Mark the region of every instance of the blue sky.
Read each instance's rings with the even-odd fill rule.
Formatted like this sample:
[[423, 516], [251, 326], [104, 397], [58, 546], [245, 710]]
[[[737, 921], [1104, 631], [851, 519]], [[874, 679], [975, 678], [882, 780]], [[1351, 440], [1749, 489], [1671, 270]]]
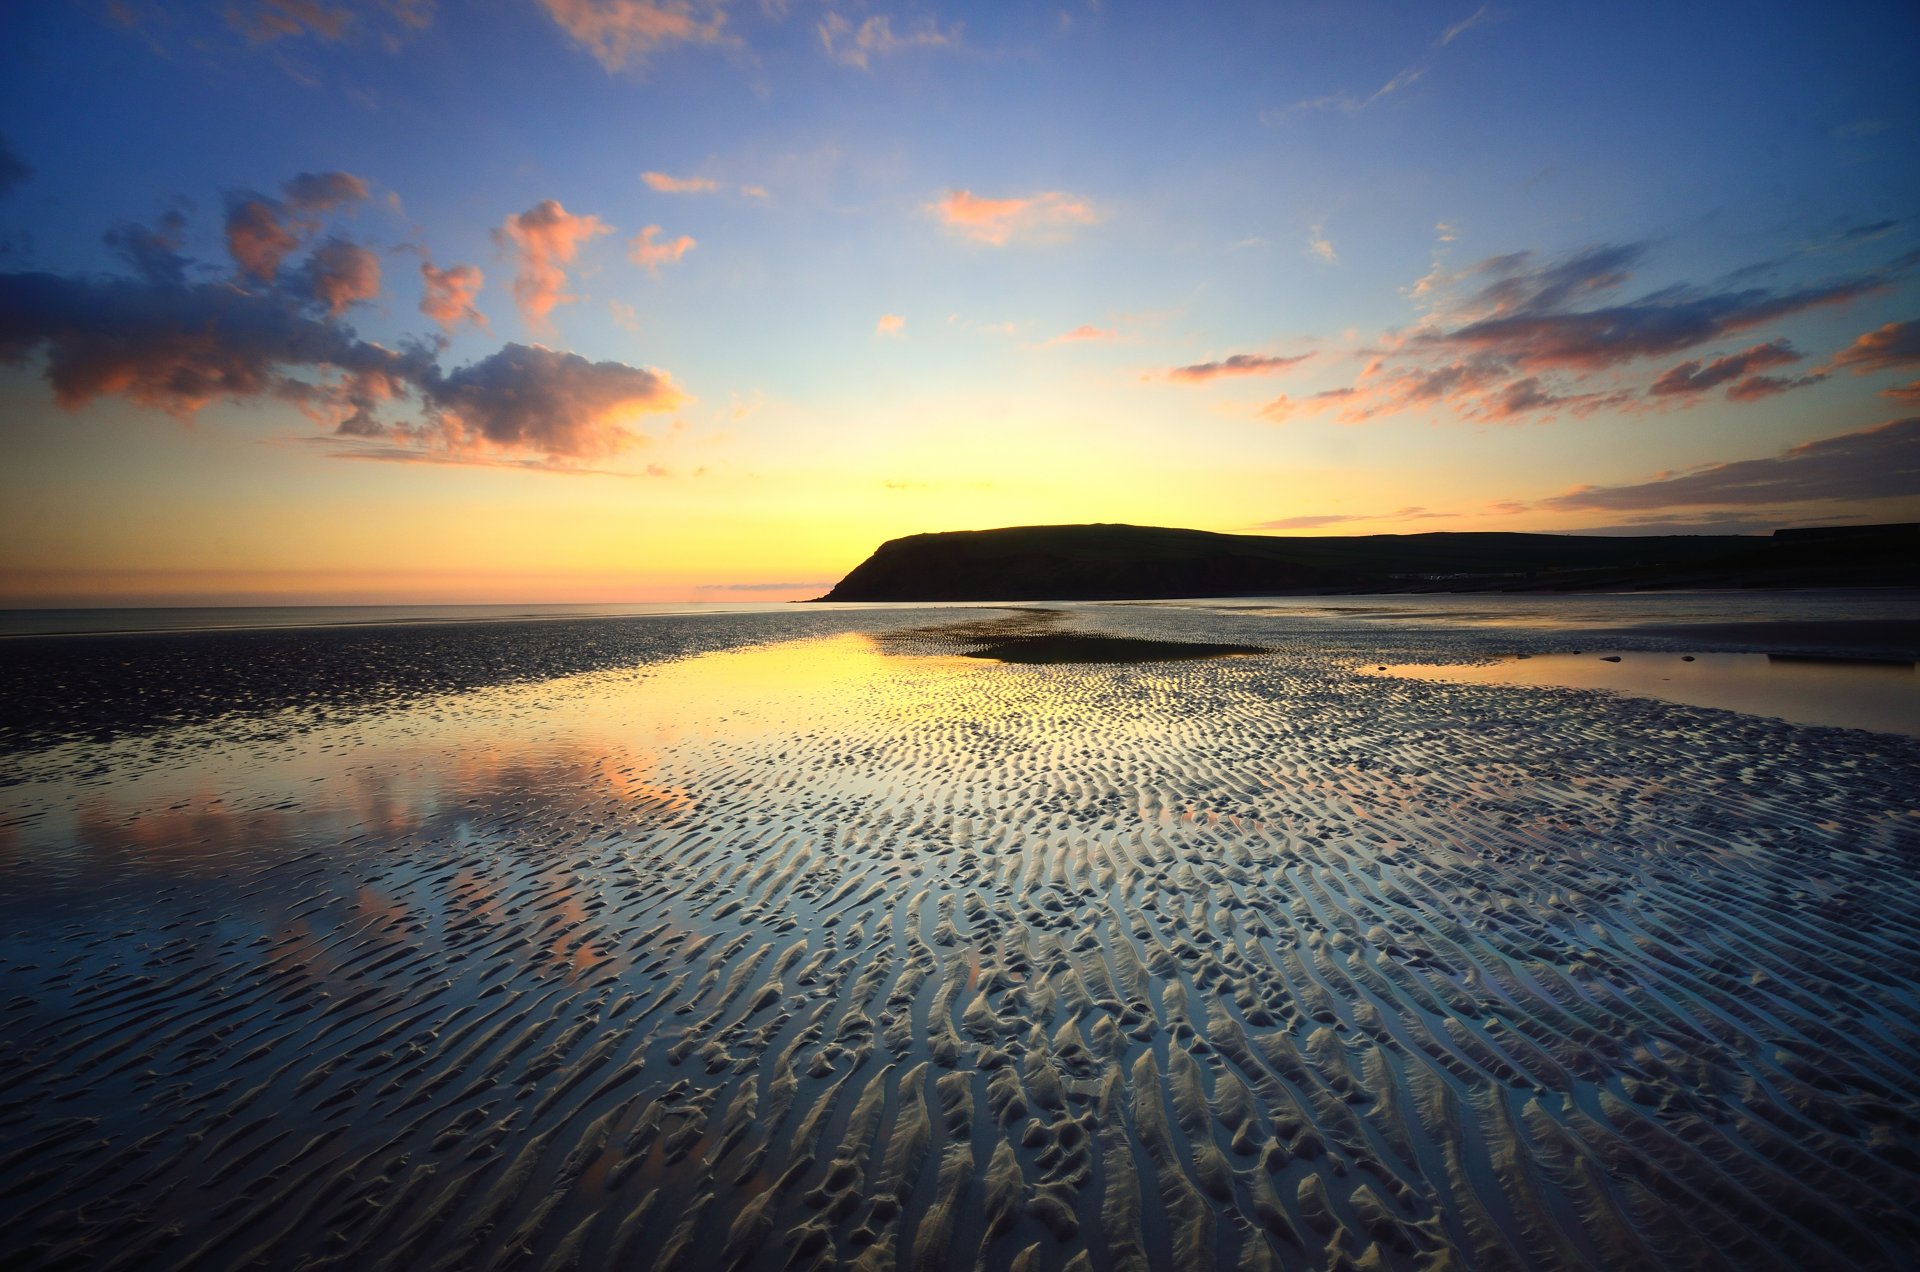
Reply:
[[[6, 445], [4, 592], [18, 603], [88, 600], [670, 599], [838, 577], [882, 538], [924, 530], [1093, 519], [1293, 532], [1729, 529], [1920, 517], [1920, 164], [1915, 164], [1920, 21], [1911, 5], [1375, 5], [939, 7], [566, 1], [168, 4], [12, 5], [0, 78], [0, 444]], [[435, 309], [423, 265], [473, 284]]]

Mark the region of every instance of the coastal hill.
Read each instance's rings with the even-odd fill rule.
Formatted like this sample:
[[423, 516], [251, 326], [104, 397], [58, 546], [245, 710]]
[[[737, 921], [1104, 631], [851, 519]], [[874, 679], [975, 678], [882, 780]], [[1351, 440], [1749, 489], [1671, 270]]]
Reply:
[[1114, 524], [1089, 524], [919, 534], [887, 541], [821, 599], [831, 601], [952, 601], [1122, 599], [1364, 592], [1920, 585], [1920, 524], [1776, 531], [1772, 536], [1588, 536], [1489, 532], [1354, 536], [1281, 537]]

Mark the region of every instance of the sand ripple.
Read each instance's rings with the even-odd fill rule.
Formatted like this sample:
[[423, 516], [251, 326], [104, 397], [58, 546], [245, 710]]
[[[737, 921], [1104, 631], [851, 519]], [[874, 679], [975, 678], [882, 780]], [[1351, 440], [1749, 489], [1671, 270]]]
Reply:
[[1665, 706], [1541, 692], [1517, 718], [1514, 691], [1360, 677], [1340, 652], [1252, 634], [1269, 656], [1143, 665], [1006, 665], [917, 653], [914, 634], [877, 642], [849, 635], [499, 691], [394, 712], [386, 732], [312, 730], [297, 753], [259, 760], [251, 805], [186, 783], [173, 810], [151, 789], [66, 797], [47, 773], [17, 787], [0, 853], [17, 885], [0, 909], [0, 1257], [16, 1268], [1171, 1267], [1900, 1267], [1920, 1245], [1919, 743]]

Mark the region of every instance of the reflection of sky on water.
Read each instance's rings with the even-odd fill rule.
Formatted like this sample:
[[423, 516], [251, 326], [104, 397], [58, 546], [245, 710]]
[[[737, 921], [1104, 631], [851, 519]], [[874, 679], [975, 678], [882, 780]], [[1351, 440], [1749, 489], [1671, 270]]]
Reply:
[[1189, 606], [1250, 613], [1375, 622], [1433, 622], [1491, 626], [1564, 629], [1698, 623], [1792, 622], [1840, 622], [1854, 620], [1902, 620], [1920, 622], [1920, 593], [1910, 589], [1824, 589], [1811, 591], [1731, 591], [1552, 594], [1463, 593], [1250, 598], [1151, 603], [1156, 605]]
[[140, 875], [215, 875], [243, 861], [316, 849], [350, 852], [427, 833], [464, 841], [466, 825], [487, 814], [537, 815], [543, 810], [603, 802], [624, 818], [655, 821], [685, 810], [697, 801], [703, 773], [725, 771], [728, 750], [749, 737], [808, 731], [809, 704], [858, 684], [858, 693], [889, 694], [902, 713], [935, 706], [947, 681], [943, 668], [983, 675], [978, 664], [959, 659], [921, 659], [910, 675], [876, 654], [870, 637], [851, 635], [757, 647], [624, 671], [599, 672], [459, 694], [253, 746], [205, 726], [105, 745], [66, 745], [30, 758], [17, 784], [0, 791], [0, 852], [16, 882], [123, 884]]
[[1388, 674], [1432, 681], [1609, 690], [1811, 724], [1920, 735], [1920, 677], [1912, 663], [1880, 663], [1794, 658], [1754, 653], [1702, 653], [1689, 660], [1676, 653], [1625, 652], [1609, 655], [1607, 650], [1580, 653], [1539, 655], [1474, 666], [1392, 666]]

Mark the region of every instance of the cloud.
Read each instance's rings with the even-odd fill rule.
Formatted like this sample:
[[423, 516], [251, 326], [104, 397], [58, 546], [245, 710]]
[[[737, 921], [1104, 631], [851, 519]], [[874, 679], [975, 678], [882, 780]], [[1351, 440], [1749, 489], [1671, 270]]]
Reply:
[[1490, 14], [1491, 4], [1483, 4], [1480, 8], [1466, 18], [1447, 28], [1437, 42], [1437, 47], [1444, 47], [1467, 31], [1492, 20]]
[[6, 196], [32, 176], [33, 169], [22, 160], [18, 156], [4, 137], [0, 137], [0, 197]]
[[242, 272], [264, 283], [272, 280], [284, 259], [320, 228], [322, 214], [369, 197], [366, 181], [346, 172], [300, 173], [282, 185], [284, 199], [277, 199], [244, 190], [228, 194], [224, 232], [229, 253]]
[[628, 243], [629, 260], [656, 275], [662, 265], [676, 263], [697, 244], [691, 236], [681, 235], [665, 242], [658, 240], [663, 229], [658, 225], [648, 225]]
[[130, 223], [117, 225], [104, 236], [104, 241], [143, 278], [156, 283], [180, 285], [184, 283], [189, 262], [178, 250], [183, 239], [187, 219], [179, 210], [170, 210], [162, 215], [158, 229]]
[[1235, 354], [1221, 360], [1188, 365], [1170, 369], [1165, 375], [1169, 381], [1196, 383], [1210, 381], [1215, 378], [1279, 374], [1312, 357], [1311, 353], [1287, 356], [1255, 354]]
[[256, 197], [243, 197], [230, 203], [226, 213], [225, 234], [229, 253], [242, 271], [262, 281], [270, 281], [276, 274], [283, 259], [299, 247], [300, 237], [284, 223], [281, 206], [273, 201]]
[[712, 193], [718, 191], [719, 183], [712, 178], [698, 177], [677, 178], [663, 172], [647, 171], [642, 174], [642, 180], [653, 190], [664, 193]]
[[952, 190], [925, 208], [952, 230], [973, 241], [1000, 247], [1013, 240], [1046, 241], [1065, 237], [1074, 227], [1094, 224], [1099, 217], [1087, 200], [1061, 192], [1044, 192], [1024, 197], [997, 199], [978, 197], [965, 188]]
[[875, 325], [874, 332], [875, 336], [897, 336], [902, 334], [906, 321], [902, 316], [888, 313], [880, 316]]
[[1315, 256], [1327, 264], [1338, 264], [1338, 258], [1333, 246], [1324, 234], [1322, 225], [1315, 225], [1309, 230], [1308, 250]]
[[[516, 343], [468, 366], [445, 372], [433, 346], [411, 342], [396, 349], [364, 340], [338, 319], [343, 309], [377, 288], [377, 264], [364, 249], [338, 239], [324, 243], [305, 266], [261, 285], [234, 281], [188, 283], [169, 258], [176, 225], [157, 231], [116, 230], [124, 255], [150, 266], [137, 276], [105, 279], [38, 273], [0, 274], [0, 364], [38, 359], [57, 406], [75, 410], [99, 398], [120, 397], [185, 420], [215, 402], [292, 404], [362, 457], [566, 466], [616, 453], [638, 440], [629, 427], [641, 414], [675, 409], [685, 398], [664, 373]], [[459, 279], [472, 267], [456, 267], [444, 273]], [[401, 418], [392, 414], [402, 402], [412, 404]]]
[[450, 333], [463, 323], [470, 323], [477, 327], [487, 327], [487, 320], [472, 303], [484, 284], [484, 275], [478, 267], [468, 264], [458, 264], [443, 269], [435, 267], [430, 260], [423, 260], [420, 269], [424, 290], [420, 311]]
[[1410, 506], [1391, 513], [1381, 514], [1321, 514], [1301, 515], [1257, 523], [1251, 528], [1269, 530], [1313, 529], [1335, 524], [1354, 522], [1389, 522], [1452, 518], [1458, 514], [1432, 512], [1422, 507]]
[[1540, 507], [1563, 510], [1582, 509], [1636, 510], [1788, 504], [1824, 500], [1859, 500], [1920, 495], [1920, 417], [1907, 417], [1858, 431], [1799, 444], [1773, 457], [1716, 464], [1682, 474], [1662, 475], [1643, 483], [1614, 486], [1582, 486], [1542, 501]]
[[1801, 376], [1783, 377], [1763, 374], [1750, 376], [1729, 388], [1725, 396], [1731, 401], [1745, 403], [1756, 401], [1769, 396], [1820, 383], [1829, 378], [1829, 372], [1817, 369]]
[[550, 16], [573, 39], [585, 48], [609, 71], [616, 71], [632, 63], [639, 63], [665, 47], [682, 44], [712, 44], [724, 41], [725, 12], [719, 4], [697, 6], [680, 0], [539, 0]]
[[223, 284], [176, 285], [145, 279], [94, 280], [34, 273], [0, 275], [0, 361], [19, 363], [38, 353], [45, 357], [44, 374], [58, 405], [73, 410], [99, 397], [120, 396], [184, 419], [217, 400], [276, 399], [309, 406], [327, 394], [328, 387], [294, 377], [295, 370], [325, 368], [351, 381], [335, 398], [349, 413], [381, 394], [388, 380], [422, 376], [418, 352], [398, 352], [358, 340], [349, 328], [311, 316], [299, 298]]
[[1515, 314], [1556, 312], [1616, 288], [1631, 276], [1631, 268], [1645, 256], [1645, 243], [1601, 245], [1581, 250], [1559, 260], [1537, 263], [1537, 254], [1526, 250], [1491, 257], [1466, 272], [1468, 276], [1487, 279], [1464, 307], [1479, 318], [1493, 318]]
[[284, 183], [283, 190], [287, 204], [302, 212], [322, 212], [350, 203], [369, 198], [369, 187], [362, 178], [345, 172], [334, 171], [323, 173], [300, 173]]
[[557, 200], [547, 199], [523, 213], [510, 216], [494, 234], [496, 242], [515, 256], [516, 268], [513, 290], [517, 305], [529, 326], [540, 331], [551, 330], [549, 316], [554, 307], [577, 299], [563, 292], [567, 282], [564, 267], [572, 261], [583, 244], [612, 230], [594, 215], [570, 215]]
[[1748, 374], [1800, 361], [1805, 356], [1792, 349], [1788, 341], [1780, 339], [1767, 343], [1755, 345], [1738, 353], [1717, 359], [1707, 364], [1694, 360], [1675, 365], [1659, 376], [1646, 391], [1651, 397], [1699, 394]]
[[1653, 356], [1671, 354], [1807, 310], [1845, 303], [1885, 288], [1886, 278], [1872, 276], [1779, 294], [1762, 289], [1700, 294], [1673, 287], [1632, 302], [1581, 311], [1556, 311], [1557, 302], [1524, 304], [1511, 312], [1415, 337], [1432, 348], [1449, 348], [1487, 355], [1523, 370], [1594, 371]]
[[1343, 91], [1299, 101], [1284, 109], [1262, 113], [1262, 123], [1277, 125], [1296, 113], [1332, 110], [1348, 114], [1357, 113], [1417, 82], [1431, 69], [1437, 52], [1471, 29], [1494, 20], [1490, 5], [1483, 5], [1471, 15], [1448, 26], [1434, 42], [1426, 55], [1394, 76], [1364, 99]]
[[1904, 385], [1896, 386], [1881, 390], [1879, 395], [1907, 405], [1920, 406], [1920, 380], [1915, 380]]
[[1831, 359], [1831, 366], [1850, 367], [1858, 374], [1920, 365], [1920, 319], [1903, 322], [1890, 322], [1861, 336]]
[[611, 361], [592, 362], [576, 354], [511, 343], [486, 358], [420, 385], [434, 416], [435, 439], [456, 453], [539, 454], [550, 458], [587, 459], [607, 457], [637, 441], [625, 425], [641, 413], [675, 410], [685, 397], [660, 373]]
[[[1743, 403], [1820, 383], [1832, 374], [1829, 366], [1794, 377], [1767, 373], [1804, 359], [1784, 338], [1771, 339], [1714, 359], [1694, 358], [1668, 366], [1647, 382], [1634, 362], [1676, 354], [1819, 308], [1841, 305], [1892, 287], [1915, 262], [1902, 262], [1801, 288], [1706, 289], [1674, 284], [1624, 301], [1617, 295], [1647, 251], [1642, 243], [1598, 245], [1552, 259], [1522, 250], [1492, 257], [1456, 274], [1435, 269], [1414, 289], [1425, 314], [1410, 332], [1387, 332], [1361, 351], [1369, 360], [1349, 385], [1301, 400], [1280, 397], [1259, 411], [1270, 422], [1333, 408], [1346, 424], [1401, 410], [1446, 407], [1458, 418], [1499, 421], [1563, 411], [1580, 417], [1608, 408], [1637, 409], [1688, 401], [1723, 386], [1728, 400]], [[1877, 367], [1915, 357], [1913, 324], [1889, 324], [1835, 358], [1835, 364]]]
[[379, 260], [372, 251], [338, 237], [327, 241], [313, 252], [305, 265], [304, 280], [309, 296], [324, 305], [330, 317], [337, 317], [353, 304], [373, 299], [379, 295], [381, 276]]
[[229, 25], [255, 43], [266, 43], [293, 36], [311, 35], [331, 41], [340, 39], [354, 15], [348, 9], [311, 0], [254, 0], [251, 5], [230, 4], [226, 12]]
[[1083, 324], [1075, 328], [1052, 337], [1043, 343], [1046, 347], [1069, 343], [1114, 341], [1121, 338], [1117, 330], [1097, 327], [1091, 324]]
[[882, 15], [868, 16], [856, 29], [841, 13], [829, 12], [817, 29], [827, 56], [844, 65], [866, 70], [873, 56], [887, 56], [913, 49], [952, 47], [959, 45], [961, 28], [957, 25], [943, 32], [931, 19], [917, 29], [903, 35], [893, 32], [890, 16]]

